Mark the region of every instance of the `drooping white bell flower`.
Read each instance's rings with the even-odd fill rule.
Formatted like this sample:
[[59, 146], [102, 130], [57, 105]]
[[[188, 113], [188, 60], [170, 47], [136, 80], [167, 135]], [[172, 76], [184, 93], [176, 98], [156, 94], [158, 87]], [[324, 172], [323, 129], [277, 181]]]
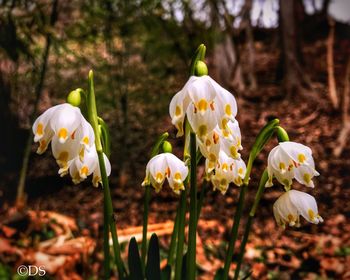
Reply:
[[[237, 160], [230, 158], [224, 151], [220, 151], [218, 160], [215, 169], [211, 175], [210, 174], [210, 179], [213, 185], [214, 189], [218, 189], [223, 194], [225, 194], [227, 190], [230, 183], [232, 182], [238, 186], [242, 185], [244, 176], [246, 172], [246, 168], [245, 164], [242, 159]], [[206, 170], [208, 167], [209, 161], [206, 159]]]
[[170, 153], [162, 153], [152, 158], [148, 163], [146, 167], [146, 175], [145, 179], [142, 184], [144, 186], [150, 184], [155, 188], [156, 192], [160, 191], [166, 178], [168, 181], [169, 185], [176, 194], [179, 194], [181, 190], [185, 190], [183, 182], [186, 178], [188, 174], [188, 168], [183, 161], [179, 159], [174, 155]]
[[210, 76], [205, 75], [200, 77], [191, 76], [183, 88], [173, 98], [170, 103], [169, 112], [173, 123], [178, 130], [177, 136], [183, 136], [183, 127], [185, 115], [186, 113], [192, 127], [199, 137], [203, 137], [218, 125], [222, 128], [226, 126], [227, 122], [234, 119], [237, 113], [237, 105], [234, 96], [213, 80]]
[[212, 130], [207, 136], [201, 139], [202, 138], [197, 137], [197, 142], [201, 153], [207, 160], [206, 169], [206, 173], [211, 173], [211, 171], [215, 168], [217, 161], [219, 157], [220, 147], [220, 137], [219, 133], [217, 129]]
[[[97, 154], [95, 144], [95, 137], [93, 129], [89, 122], [87, 122], [81, 113], [80, 109], [69, 104], [65, 103], [52, 107], [39, 116], [33, 125], [34, 141], [39, 143], [37, 153], [42, 154], [47, 148], [51, 141], [52, 152], [60, 168], [58, 172], [62, 177], [69, 172], [72, 177], [74, 183], [78, 183], [84, 180], [88, 176], [93, 174], [93, 185], [97, 186], [101, 179]], [[111, 171], [111, 165], [105, 154], [104, 156], [107, 173], [108, 177]]]
[[235, 159], [234, 162], [235, 163], [234, 166], [233, 175], [234, 173], [233, 183], [238, 186], [240, 186], [243, 184], [243, 180], [246, 174], [246, 165], [244, 161], [240, 158], [239, 159]]
[[60, 143], [65, 143], [66, 140], [74, 133], [77, 128], [81, 125], [83, 116], [82, 115], [79, 108], [73, 106], [67, 103], [63, 103], [65, 104], [57, 105], [52, 115], [50, 121], [51, 128], [55, 132], [55, 136], [59, 139]]
[[[101, 183], [101, 176], [98, 155], [96, 151], [95, 144], [88, 150], [84, 150], [84, 155], [74, 158], [73, 162], [71, 163], [69, 168], [69, 172], [72, 178], [73, 183], [77, 184], [86, 179], [89, 175], [93, 174], [92, 182], [95, 187], [98, 187], [98, 184]], [[105, 154], [103, 154], [106, 171], [107, 176], [109, 176], [111, 172], [111, 166], [110, 162]]]
[[92, 127], [85, 119], [81, 113], [80, 109], [67, 103], [64, 103], [50, 108], [38, 117], [34, 123], [32, 128], [34, 135], [34, 141], [39, 143], [39, 148], [37, 152], [40, 154], [44, 152], [52, 138], [57, 138], [62, 145], [71, 137], [78, 137], [81, 142], [87, 147], [91, 147], [94, 142], [94, 133]]
[[52, 153], [56, 160], [56, 161], [60, 168], [58, 172], [61, 176], [62, 176], [66, 175], [71, 164], [74, 159], [74, 158], [78, 157], [79, 151], [80, 145], [81, 147], [80, 141], [76, 138], [69, 137], [64, 143], [61, 143], [57, 137], [52, 138]]
[[272, 180], [274, 175], [276, 179], [288, 189], [292, 183], [292, 179], [294, 178], [300, 183], [313, 188], [314, 184], [311, 178], [320, 174], [316, 171], [311, 149], [304, 145], [297, 143], [288, 141], [279, 143], [279, 145], [272, 149], [268, 157], [268, 165], [267, 169], [269, 177], [265, 187], [269, 187], [273, 185]]
[[220, 130], [221, 148], [224, 152], [230, 156], [235, 159], [239, 159], [240, 155], [239, 151], [243, 149], [243, 148], [241, 144], [241, 134], [238, 122], [237, 120], [232, 121], [230, 120], [223, 129]]
[[278, 224], [284, 228], [286, 225], [293, 226], [300, 226], [300, 222], [299, 215], [303, 216], [308, 222], [316, 224], [323, 221], [322, 217], [318, 214], [318, 210], [316, 202], [314, 197], [306, 193], [300, 191], [294, 190], [289, 190], [279, 197], [275, 203], [274, 202], [273, 210], [275, 218]]
[[[94, 171], [93, 169], [93, 177], [92, 181], [94, 186], [97, 187], [99, 183], [102, 183], [102, 181], [100, 169], [99, 161], [97, 161], [97, 165], [96, 166]], [[110, 162], [108, 158], [104, 153], [103, 155], [106, 171], [106, 175], [109, 176], [110, 176], [111, 172], [111, 166]]]

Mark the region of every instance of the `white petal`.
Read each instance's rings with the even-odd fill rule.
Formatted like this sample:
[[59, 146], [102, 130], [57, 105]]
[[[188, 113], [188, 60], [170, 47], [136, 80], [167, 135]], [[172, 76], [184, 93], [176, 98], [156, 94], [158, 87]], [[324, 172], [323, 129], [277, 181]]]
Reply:
[[55, 157], [56, 161], [60, 168], [59, 173], [59, 174], [64, 175], [68, 172], [68, 169], [72, 159], [73, 159], [78, 156], [80, 144], [76, 139], [72, 139], [70, 136], [68, 139], [65, 143], [61, 143], [58, 138], [54, 137], [52, 140], [52, 144], [51, 144], [53, 156]]
[[306, 193], [295, 190], [292, 190], [288, 192], [290, 197], [291, 202], [293, 203], [298, 210], [301, 215], [308, 221], [312, 223], [318, 224], [318, 223], [323, 221], [323, 219], [319, 216], [316, 201], [314, 197]]
[[212, 131], [216, 126], [217, 125], [215, 117], [215, 112], [210, 109], [206, 110], [203, 114], [199, 113], [192, 103], [188, 106], [187, 110], [187, 114], [188, 120], [192, 128], [197, 135], [198, 137], [202, 138], [204, 137]]
[[302, 165], [294, 169], [294, 171], [296, 180], [300, 183], [305, 185], [305, 186], [313, 188], [314, 186], [314, 184], [312, 180], [313, 177], [318, 175], [318, 172], [316, 171], [308, 165]]
[[36, 119], [32, 127], [33, 134], [35, 135], [34, 138], [34, 142], [38, 142], [46, 133], [50, 133], [52, 130], [49, 124], [52, 116], [56, 109], [59, 108], [60, 105], [55, 105], [57, 106], [52, 107], [47, 110]]
[[284, 227], [286, 223], [292, 226], [298, 226], [299, 216], [298, 210], [294, 204], [292, 203], [290, 195], [290, 191], [286, 192], [280, 196], [274, 204], [273, 209], [274, 215], [278, 224]]
[[52, 115], [50, 123], [51, 127], [54, 131], [60, 142], [63, 143], [75, 132], [77, 128], [81, 125], [83, 117], [81, 113], [79, 108], [73, 106], [67, 103], [63, 104], [57, 106], [59, 106]]
[[95, 141], [95, 137], [93, 129], [91, 125], [88, 121], [87, 122], [83, 116], [81, 124], [77, 130], [75, 134], [75, 138], [76, 136], [80, 141], [81, 144], [85, 146], [85, 148], [89, 149], [94, 145]]
[[309, 162], [314, 162], [309, 159], [312, 157], [312, 152], [310, 148], [306, 146], [299, 143], [287, 141], [283, 142], [279, 143], [279, 144], [284, 151], [297, 163], [301, 164]]

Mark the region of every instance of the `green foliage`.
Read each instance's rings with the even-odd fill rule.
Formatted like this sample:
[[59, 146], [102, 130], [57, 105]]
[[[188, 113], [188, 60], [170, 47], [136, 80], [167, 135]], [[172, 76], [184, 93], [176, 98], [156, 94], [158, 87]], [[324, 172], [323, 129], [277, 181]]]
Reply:
[[158, 238], [156, 234], [152, 234], [149, 244], [149, 247], [147, 257], [147, 262], [145, 270], [146, 279], [149, 280], [161, 280], [160, 259], [159, 245]]
[[137, 243], [135, 238], [134, 237], [130, 239], [128, 255], [129, 276], [128, 280], [138, 280], [143, 279], [143, 277], [142, 266]]

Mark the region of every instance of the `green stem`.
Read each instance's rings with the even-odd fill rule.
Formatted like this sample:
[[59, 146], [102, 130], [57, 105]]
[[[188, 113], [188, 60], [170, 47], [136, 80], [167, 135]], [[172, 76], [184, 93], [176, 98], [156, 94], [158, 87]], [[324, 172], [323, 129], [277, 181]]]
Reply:
[[234, 222], [232, 228], [230, 236], [232, 237], [230, 240], [225, 260], [223, 275], [223, 280], [227, 280], [228, 278], [229, 270], [232, 259], [233, 256], [235, 243], [237, 239], [240, 219], [242, 215], [244, 202], [245, 195], [247, 187], [246, 183], [242, 186], [241, 186], [238, 203], [234, 218]]
[[196, 239], [197, 217], [197, 178], [196, 174], [197, 168], [197, 162], [196, 153], [197, 149], [196, 144], [196, 134], [192, 132], [190, 134], [190, 154], [191, 158], [190, 167], [190, 210], [188, 240], [188, 253], [187, 257], [188, 279], [190, 280], [194, 280], [196, 273]]
[[185, 231], [185, 225], [186, 205], [186, 191], [181, 191], [181, 195], [179, 203], [179, 210], [180, 208], [179, 215], [179, 221], [178, 238], [176, 254], [175, 273], [175, 280], [181, 280], [182, 278], [182, 272], [183, 252], [184, 243]]
[[179, 228], [179, 222], [180, 212], [180, 208], [178, 208], [176, 212], [175, 222], [174, 225], [172, 234], [171, 239], [168, 255], [168, 264], [172, 266], [174, 264], [174, 260], [176, 247]]
[[150, 185], [146, 185], [148, 186], [145, 186], [144, 208], [143, 219], [143, 231], [142, 236], [143, 236], [142, 240], [141, 249], [141, 257], [143, 269], [145, 268], [146, 259], [147, 251], [147, 238], [148, 220], [149, 204], [151, 196], [151, 189]]
[[[100, 167], [102, 182], [104, 192], [104, 196], [105, 212], [104, 222], [107, 222], [110, 227], [110, 231], [112, 236], [114, 257], [116, 265], [118, 270], [119, 278], [122, 279], [124, 278], [124, 271], [125, 271], [120, 252], [120, 246], [117, 233], [116, 224], [113, 215], [113, 208], [108, 179], [105, 166], [103, 152], [97, 150]], [[109, 239], [103, 241], [108, 244], [109, 243]]]
[[258, 190], [256, 194], [255, 199], [250, 212], [249, 215], [245, 228], [244, 233], [242, 240], [238, 257], [237, 266], [235, 271], [234, 280], [237, 280], [239, 276], [240, 269], [243, 259], [245, 251], [246, 243], [247, 243], [253, 220], [254, 217], [261, 198], [265, 189], [265, 185], [268, 179], [268, 174], [266, 170], [265, 170], [260, 180]]
[[238, 230], [240, 221], [243, 211], [244, 200], [247, 187], [249, 183], [250, 175], [255, 159], [264, 146], [268, 141], [270, 139], [279, 123], [279, 119], [274, 119], [265, 125], [261, 130], [257, 137], [250, 153], [247, 165], [246, 173], [243, 182], [243, 186], [241, 186], [240, 194], [236, 212], [234, 218], [234, 222], [232, 227], [231, 234], [232, 238], [230, 239], [229, 244], [226, 255], [223, 274], [223, 280], [227, 280], [228, 278], [229, 270], [233, 255], [236, 241], [238, 236]]
[[202, 184], [201, 190], [200, 192], [198, 201], [197, 206], [197, 223], [198, 225], [198, 221], [200, 217], [202, 207], [205, 193], [206, 191], [207, 186], [208, 188], [209, 182], [210, 181], [204, 180], [204, 182]]
[[[87, 103], [88, 115], [89, 121], [94, 131], [95, 137], [95, 144], [98, 157], [99, 164], [104, 194], [104, 223], [109, 226], [104, 226], [104, 230], [109, 228], [112, 236], [113, 244], [114, 257], [118, 271], [119, 276], [120, 280], [124, 278], [124, 271], [125, 271], [121, 257], [120, 250], [120, 246], [117, 235], [117, 231], [116, 226], [113, 215], [113, 208], [108, 179], [103, 153], [103, 148], [101, 143], [98, 120], [98, 116], [97, 112], [95, 96], [93, 78], [93, 73], [91, 70], [89, 73], [89, 85], [88, 90]], [[109, 242], [108, 234], [105, 231], [104, 235], [104, 268], [108, 268], [107, 262], [109, 262], [109, 246], [105, 245], [110, 243]], [[107, 276], [109, 272], [104, 271]], [[106, 251], [108, 246], [108, 252]]]
[[[103, 243], [104, 259], [103, 265], [104, 267], [104, 279], [110, 279], [111, 272], [110, 261], [110, 251], [109, 242], [105, 242]], [[104, 221], [103, 228], [103, 235], [104, 241], [110, 240], [109, 239], [109, 225], [108, 221]], [[107, 214], [106, 203], [104, 203], [104, 218], [108, 216]]]

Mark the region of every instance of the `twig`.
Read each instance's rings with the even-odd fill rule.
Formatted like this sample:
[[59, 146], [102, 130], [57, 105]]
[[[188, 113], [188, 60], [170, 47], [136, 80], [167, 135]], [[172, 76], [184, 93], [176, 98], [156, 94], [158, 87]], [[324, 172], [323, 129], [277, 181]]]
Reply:
[[333, 108], [336, 109], [339, 107], [339, 101], [337, 96], [336, 85], [334, 74], [334, 58], [333, 51], [334, 39], [335, 27], [335, 23], [333, 19], [329, 18], [328, 21], [330, 29], [329, 31], [329, 35], [327, 41], [327, 69], [328, 77], [329, 95]]
[[338, 144], [333, 151], [333, 155], [338, 158], [341, 154], [346, 145], [347, 139], [347, 137], [350, 132], [350, 119], [349, 115], [350, 99], [350, 55], [348, 58], [345, 76], [344, 86], [343, 97], [342, 116], [343, 122], [343, 126], [341, 130], [337, 140]]

